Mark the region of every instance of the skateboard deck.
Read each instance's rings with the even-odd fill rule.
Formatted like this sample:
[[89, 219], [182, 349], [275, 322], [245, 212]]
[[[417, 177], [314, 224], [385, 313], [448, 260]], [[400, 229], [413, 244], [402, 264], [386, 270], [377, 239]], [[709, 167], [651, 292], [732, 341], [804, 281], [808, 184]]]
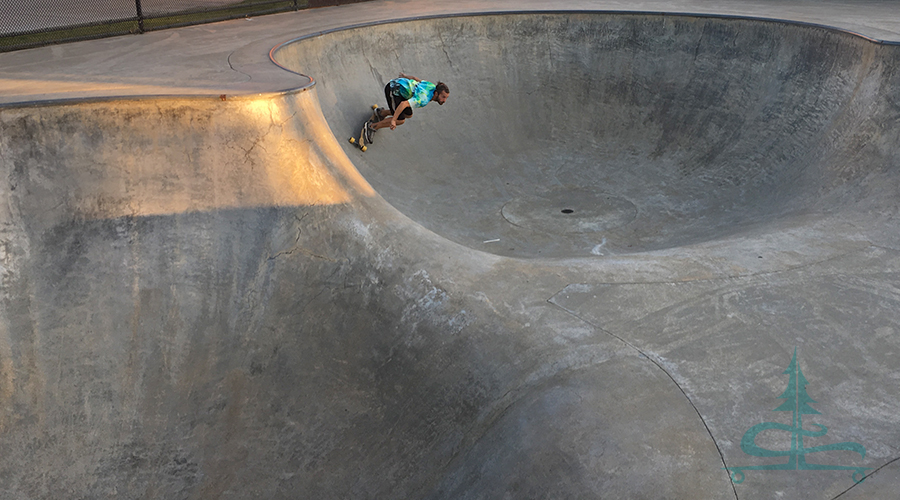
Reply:
[[378, 107], [376, 103], [371, 106], [372, 112], [372, 117], [367, 119], [363, 124], [360, 133], [359, 138], [353, 137], [349, 137], [349, 142], [355, 145], [364, 153], [367, 149], [368, 142], [366, 139], [366, 127], [370, 121], [380, 121], [381, 119], [377, 113]]

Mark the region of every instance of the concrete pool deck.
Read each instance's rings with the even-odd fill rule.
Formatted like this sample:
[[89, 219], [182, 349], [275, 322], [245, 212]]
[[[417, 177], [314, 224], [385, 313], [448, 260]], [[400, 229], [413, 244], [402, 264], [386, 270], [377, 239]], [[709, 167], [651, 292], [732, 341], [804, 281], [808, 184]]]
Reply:
[[1, 54], [0, 104], [80, 97], [102, 97], [126, 95], [249, 94], [279, 91], [303, 85], [304, 81], [273, 68], [266, 57], [271, 47], [295, 37], [350, 25], [423, 16], [482, 12], [564, 10], [594, 10], [707, 14], [777, 19], [831, 26], [887, 42], [900, 42], [900, 27], [894, 3], [887, 1], [764, 1], [580, 1], [552, 3], [536, 1], [469, 1], [446, 3], [403, 0], [387, 2], [371, 2], [232, 21], [109, 39], [67, 44]]
[[[892, 2], [707, 1], [436, 2], [378, 1], [0, 54], [0, 140], [6, 204], [0, 210], [3, 282], [0, 327], [0, 498], [893, 498], [900, 484], [900, 202], [900, 14]], [[396, 71], [446, 78], [453, 91], [446, 107], [429, 106], [398, 131], [382, 132], [366, 154], [345, 141]], [[573, 99], [546, 103], [549, 90]]]

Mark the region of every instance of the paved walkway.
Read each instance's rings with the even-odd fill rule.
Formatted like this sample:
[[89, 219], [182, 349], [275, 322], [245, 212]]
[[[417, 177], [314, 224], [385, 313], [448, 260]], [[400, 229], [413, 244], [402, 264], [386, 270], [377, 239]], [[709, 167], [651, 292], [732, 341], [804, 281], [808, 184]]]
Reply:
[[564, 2], [491, 0], [480, 1], [436, 2], [421, 0], [396, 0], [371, 2], [246, 19], [102, 40], [89, 41], [0, 54], [0, 103], [10, 103], [84, 97], [198, 94], [251, 94], [283, 90], [305, 84], [304, 80], [277, 70], [267, 59], [267, 53], [274, 46], [295, 37], [348, 25], [422, 16], [471, 12], [563, 10], [600, 10], [696, 13], [781, 19], [832, 26], [883, 41], [900, 42], [900, 18], [895, 2], [869, 0], [846, 2], [830, 0], [712, 1], [691, 0], [669, 1], [640, 1], [580, 0]]

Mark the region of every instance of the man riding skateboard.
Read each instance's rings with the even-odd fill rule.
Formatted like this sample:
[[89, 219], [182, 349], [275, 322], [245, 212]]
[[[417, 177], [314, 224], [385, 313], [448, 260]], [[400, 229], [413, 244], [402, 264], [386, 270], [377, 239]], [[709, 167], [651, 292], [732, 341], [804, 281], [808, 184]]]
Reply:
[[372, 144], [372, 134], [378, 130], [389, 126], [392, 131], [413, 115], [413, 109], [423, 107], [433, 101], [443, 106], [449, 96], [449, 88], [445, 83], [441, 82], [434, 83], [422, 80], [400, 72], [399, 78], [393, 79], [386, 84], [384, 90], [389, 109], [377, 108], [374, 112], [373, 119], [366, 126], [366, 140]]

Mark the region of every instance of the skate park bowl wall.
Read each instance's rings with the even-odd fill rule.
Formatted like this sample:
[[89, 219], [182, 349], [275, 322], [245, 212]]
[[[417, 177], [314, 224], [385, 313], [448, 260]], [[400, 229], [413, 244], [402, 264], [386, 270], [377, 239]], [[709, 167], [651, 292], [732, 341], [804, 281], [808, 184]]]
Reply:
[[374, 145], [364, 154], [345, 144], [348, 155], [377, 192], [406, 215], [442, 236], [476, 249], [515, 257], [570, 257], [632, 254], [718, 244], [763, 234], [791, 234], [791, 247], [835, 237], [810, 230], [827, 218], [846, 218], [889, 202], [897, 184], [898, 48], [834, 29], [775, 21], [700, 16], [602, 13], [547, 13], [490, 15], [422, 19], [329, 32], [285, 43], [272, 51], [273, 60], [290, 70], [315, 77], [324, 115], [339, 140], [357, 134], [371, 104], [385, 106], [382, 87], [401, 71], [426, 80], [447, 82], [452, 92], [446, 106], [430, 103], [395, 131], [376, 132]]
[[[0, 209], [0, 497], [19, 498], [594, 498], [736, 498], [724, 461], [737, 462], [743, 423], [730, 420], [736, 409], [771, 409], [768, 389], [762, 403], [738, 392], [720, 396], [718, 384], [744, 386], [748, 360], [784, 370], [779, 345], [841, 350], [853, 339], [867, 355], [883, 353], [875, 366], [851, 357], [829, 380], [856, 395], [882, 391], [859, 428], [876, 435], [895, 436], [894, 370], [866, 386], [855, 385], [878, 366], [894, 366], [897, 255], [896, 209], [900, 72], [896, 48], [826, 28], [738, 19], [581, 13], [426, 19], [333, 32], [283, 45], [273, 53], [280, 64], [315, 77], [315, 87], [261, 96], [94, 100], [0, 107], [1, 204]], [[398, 71], [449, 83], [452, 93], [446, 106], [431, 104], [394, 132], [382, 131], [365, 154], [346, 142]], [[744, 247], [764, 244], [794, 264], [851, 248], [856, 238], [875, 250], [776, 276], [744, 264], [741, 279], [714, 280], [679, 259], [686, 254], [727, 275]], [[849, 476], [773, 476], [795, 498], [820, 481], [833, 498], [846, 489]], [[870, 447], [870, 456], [886, 464], [898, 447]], [[888, 336], [845, 327], [870, 322]], [[806, 302], [790, 300], [809, 289], [816, 295]]]

